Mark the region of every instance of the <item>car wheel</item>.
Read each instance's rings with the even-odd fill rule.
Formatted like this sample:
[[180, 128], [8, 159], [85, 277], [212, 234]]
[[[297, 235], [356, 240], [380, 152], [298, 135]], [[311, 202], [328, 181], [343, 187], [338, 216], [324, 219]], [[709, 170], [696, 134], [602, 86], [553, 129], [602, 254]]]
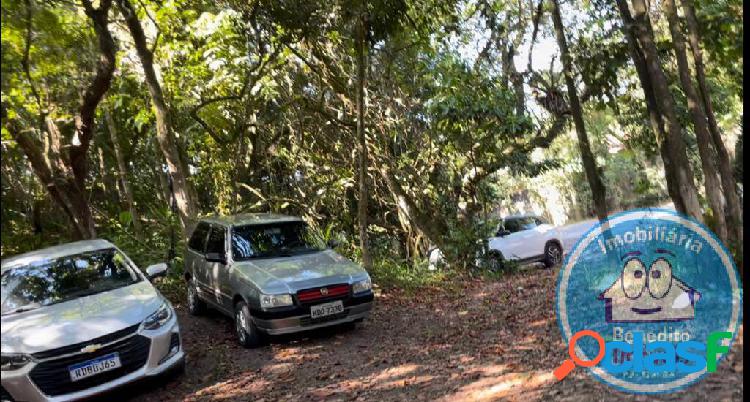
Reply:
[[486, 265], [489, 270], [497, 272], [503, 270], [505, 266], [504, 258], [500, 252], [496, 250], [490, 250], [487, 255]]
[[554, 267], [562, 262], [563, 253], [562, 249], [558, 243], [554, 242], [548, 242], [545, 247], [545, 252], [544, 265], [548, 268]]
[[193, 279], [188, 282], [187, 289], [187, 302], [188, 310], [191, 315], [196, 316], [201, 314], [205, 312], [207, 307], [204, 301], [202, 301], [198, 295], [196, 286]]
[[235, 329], [238, 341], [244, 348], [253, 348], [261, 345], [262, 338], [259, 331], [253, 322], [246, 303], [240, 300], [235, 306], [235, 312], [234, 316], [235, 324]]

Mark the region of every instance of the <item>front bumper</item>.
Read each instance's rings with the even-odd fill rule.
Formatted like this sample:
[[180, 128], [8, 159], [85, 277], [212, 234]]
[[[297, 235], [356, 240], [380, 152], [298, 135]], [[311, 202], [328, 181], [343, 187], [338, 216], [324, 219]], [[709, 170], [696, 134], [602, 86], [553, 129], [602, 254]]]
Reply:
[[277, 335], [293, 333], [342, 324], [356, 321], [360, 321], [368, 317], [373, 306], [373, 294], [371, 293], [358, 297], [353, 297], [343, 301], [344, 307], [343, 313], [317, 320], [310, 319], [310, 306], [299, 307], [271, 313], [259, 311], [251, 311], [255, 326], [260, 330], [270, 335]]
[[[129, 336], [141, 336], [150, 339], [150, 345], [146, 362], [142, 367], [109, 381], [77, 391], [53, 396], [47, 395], [39, 388], [32, 378], [31, 372], [37, 365], [59, 359], [54, 357], [33, 363], [15, 371], [2, 371], [2, 379], [3, 397], [7, 394], [16, 401], [26, 401], [30, 402], [43, 401], [55, 402], [72, 401], [88, 398], [111, 390], [131, 382], [164, 374], [184, 364], [184, 354], [176, 315], [173, 315], [172, 319], [161, 328], [154, 330], [141, 330]], [[173, 334], [177, 335], [179, 342], [179, 348], [174, 353]]]

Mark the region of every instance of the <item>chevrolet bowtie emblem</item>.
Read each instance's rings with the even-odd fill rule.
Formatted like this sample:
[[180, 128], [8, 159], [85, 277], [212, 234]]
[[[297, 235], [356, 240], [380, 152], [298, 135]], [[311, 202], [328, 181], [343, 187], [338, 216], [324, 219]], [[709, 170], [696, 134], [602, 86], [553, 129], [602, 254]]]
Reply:
[[321, 288], [320, 290], [320, 294], [324, 296], [328, 295], [328, 289], [326, 288]]
[[92, 353], [102, 348], [102, 345], [100, 344], [90, 344], [92, 345], [88, 345], [81, 349], [81, 352], [84, 353]]

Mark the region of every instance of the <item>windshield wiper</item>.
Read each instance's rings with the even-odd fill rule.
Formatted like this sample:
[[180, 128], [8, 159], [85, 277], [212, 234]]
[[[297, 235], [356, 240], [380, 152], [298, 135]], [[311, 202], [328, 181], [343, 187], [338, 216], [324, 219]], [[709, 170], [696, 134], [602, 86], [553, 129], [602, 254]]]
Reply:
[[39, 305], [25, 305], [13, 309], [9, 311], [5, 312], [2, 313], [3, 316], [13, 314], [34, 310], [40, 307]]

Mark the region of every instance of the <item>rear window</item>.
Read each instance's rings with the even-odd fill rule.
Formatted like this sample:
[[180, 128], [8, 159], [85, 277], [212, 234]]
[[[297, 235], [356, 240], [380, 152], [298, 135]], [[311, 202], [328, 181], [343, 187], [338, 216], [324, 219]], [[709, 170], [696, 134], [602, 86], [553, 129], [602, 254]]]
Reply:
[[203, 253], [207, 235], [210, 227], [206, 222], [200, 222], [197, 226], [192, 235], [187, 246], [191, 249], [200, 253]]

